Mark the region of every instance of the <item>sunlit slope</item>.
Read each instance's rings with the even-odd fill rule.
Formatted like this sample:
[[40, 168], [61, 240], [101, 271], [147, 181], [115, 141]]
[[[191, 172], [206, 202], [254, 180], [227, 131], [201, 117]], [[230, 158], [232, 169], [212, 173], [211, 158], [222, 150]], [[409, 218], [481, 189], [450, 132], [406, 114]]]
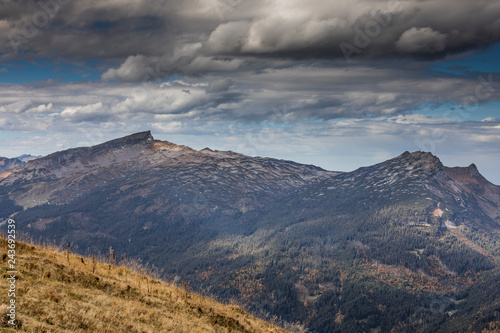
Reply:
[[[227, 306], [150, 277], [133, 272], [128, 268], [98, 262], [94, 265], [91, 258], [69, 254], [69, 261], [66, 253], [47, 248], [18, 243], [17, 250], [17, 331], [26, 332], [286, 332], [251, 316], [236, 306]], [[7, 291], [7, 256], [3, 255], [7, 246], [5, 239], [0, 239], [2, 270], [2, 278], [0, 282], [0, 298], [2, 319], [0, 326], [2, 332], [14, 331], [7, 322], [6, 316], [8, 300]]]

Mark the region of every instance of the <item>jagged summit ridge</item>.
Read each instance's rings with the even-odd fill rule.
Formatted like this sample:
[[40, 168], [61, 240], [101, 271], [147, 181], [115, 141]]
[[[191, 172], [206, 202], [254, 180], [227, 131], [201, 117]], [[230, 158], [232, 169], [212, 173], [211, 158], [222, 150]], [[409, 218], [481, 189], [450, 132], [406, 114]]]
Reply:
[[445, 167], [445, 170], [450, 176], [459, 178], [463, 177], [478, 178], [484, 178], [479, 171], [476, 165], [474, 163], [466, 167]]
[[118, 149], [139, 144], [145, 144], [152, 143], [154, 139], [150, 131], [145, 131], [109, 141], [93, 146], [87, 147], [71, 148], [66, 150], [53, 153], [35, 160], [27, 161], [27, 167], [35, 167], [41, 165], [48, 166], [51, 164], [64, 164], [76, 159], [87, 156], [88, 157], [95, 156], [113, 149]]
[[[325, 170], [318, 167], [269, 158], [253, 157], [228, 151], [220, 151], [208, 149], [197, 150], [165, 141], [155, 140], [149, 130], [103, 143], [96, 146], [71, 149], [55, 153], [40, 159], [32, 161], [24, 168], [2, 180], [0, 185], [28, 184], [27, 192], [18, 202], [24, 206], [31, 207], [46, 203], [66, 203], [75, 198], [83, 196], [90, 192], [117, 182], [130, 182], [144, 193], [156, 191], [156, 187], [165, 187], [177, 194], [192, 191], [209, 191], [215, 188], [224, 187], [224, 202], [229, 203], [227, 209], [249, 209], [263, 204], [265, 198], [283, 194], [332, 176], [339, 173]], [[43, 193], [35, 186], [30, 185], [43, 183]], [[237, 202], [231, 201], [236, 195], [245, 197]]]
[[155, 142], [153, 137], [150, 131], [146, 131], [137, 133], [90, 147], [85, 147], [73, 148], [53, 153], [44, 157], [27, 162], [24, 168], [12, 174], [3, 180], [3, 184], [11, 184], [19, 180], [28, 181], [35, 179], [42, 179], [49, 180], [60, 179], [77, 173], [86, 170], [105, 167], [115, 164], [134, 160], [141, 156], [152, 153], [152, 148]]
[[116, 145], [133, 144], [152, 141], [154, 140], [154, 138], [151, 133], [151, 131], [147, 130], [149, 131], [140, 132], [129, 135], [124, 137], [109, 141], [103, 144], [104, 145]]
[[370, 172], [376, 178], [385, 178], [389, 177], [393, 178], [412, 178], [425, 175], [429, 176], [443, 170], [444, 166], [438, 157], [429, 152], [418, 151], [411, 153], [407, 151], [397, 157], [369, 167], [363, 167], [353, 172], [354, 174], [365, 175]]
[[430, 152], [418, 151], [411, 153], [407, 151], [393, 160], [397, 161], [396, 162], [408, 164], [418, 166], [425, 168], [434, 168], [441, 169], [444, 167], [442, 163], [438, 157], [434, 155]]

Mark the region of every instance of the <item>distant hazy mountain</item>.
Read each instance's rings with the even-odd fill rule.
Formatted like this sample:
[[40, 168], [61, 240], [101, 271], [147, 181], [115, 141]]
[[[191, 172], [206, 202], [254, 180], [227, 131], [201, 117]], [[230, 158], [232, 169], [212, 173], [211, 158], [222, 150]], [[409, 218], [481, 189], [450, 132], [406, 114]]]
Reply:
[[16, 157], [18, 159], [23, 162], [27, 162], [31, 160], [32, 160], [43, 157], [40, 155], [36, 156], [28, 154], [23, 154], [23, 155]]
[[435, 155], [423, 152], [405, 153], [386, 162], [345, 173], [326, 171], [318, 167], [286, 161], [204, 149], [199, 151], [153, 138], [149, 132], [143, 132], [92, 147], [71, 149], [33, 160], [0, 182], [0, 216], [15, 214], [19, 230], [60, 243], [70, 241], [82, 252], [106, 252], [110, 247], [156, 265], [165, 277], [189, 279], [201, 291], [223, 300], [236, 300], [254, 314], [264, 317], [275, 316], [290, 322], [301, 321], [313, 332], [440, 332], [499, 329], [500, 297], [500, 187], [488, 182], [473, 165], [463, 168], [446, 168]]

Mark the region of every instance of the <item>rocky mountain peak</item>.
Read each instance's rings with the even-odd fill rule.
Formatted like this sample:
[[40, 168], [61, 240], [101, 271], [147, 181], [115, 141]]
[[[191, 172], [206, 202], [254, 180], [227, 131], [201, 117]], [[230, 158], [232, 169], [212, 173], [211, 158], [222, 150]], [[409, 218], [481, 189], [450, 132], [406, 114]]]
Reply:
[[101, 145], [96, 146], [98, 147], [103, 145], [108, 146], [118, 146], [135, 144], [152, 142], [154, 139], [150, 131], [143, 131], [145, 132], [140, 132], [129, 135], [124, 137], [109, 141]]
[[438, 157], [429, 152], [417, 151], [411, 153], [407, 151], [395, 159], [393, 161], [402, 165], [406, 165], [406, 166], [414, 168], [418, 168], [426, 170], [442, 170], [444, 167], [442, 163]]
[[150, 131], [146, 131], [137, 133], [103, 143], [95, 146], [87, 147], [74, 148], [61, 151], [36, 159], [28, 161], [25, 167], [14, 173], [4, 180], [4, 184], [12, 184], [18, 180], [29, 181], [36, 179], [59, 179], [86, 170], [102, 167], [106, 167], [116, 163], [130, 161], [144, 155], [152, 154], [155, 141]]
[[401, 155], [400, 154], [400, 158], [403, 158], [415, 161], [422, 161], [431, 164], [440, 164], [441, 162], [438, 157], [432, 154], [431, 152], [417, 151], [411, 153], [407, 151]]
[[468, 167], [467, 168], [467, 173], [472, 176], [476, 176], [476, 175], [480, 174], [478, 169], [476, 165], [473, 163]]
[[455, 180], [466, 183], [472, 183], [477, 184], [481, 183], [484, 184], [489, 183], [482, 175], [475, 164], [472, 164], [467, 167], [445, 167], [445, 171], [449, 176]]
[[85, 158], [93, 158], [99, 155], [108, 154], [114, 150], [120, 150], [138, 145], [151, 145], [154, 143], [154, 139], [150, 131], [146, 131], [137, 133], [103, 143], [94, 146], [88, 147], [73, 148], [51, 154], [47, 156], [34, 160], [28, 161], [27, 166], [32, 167], [43, 165], [47, 166], [51, 165], [63, 165], [78, 159]]

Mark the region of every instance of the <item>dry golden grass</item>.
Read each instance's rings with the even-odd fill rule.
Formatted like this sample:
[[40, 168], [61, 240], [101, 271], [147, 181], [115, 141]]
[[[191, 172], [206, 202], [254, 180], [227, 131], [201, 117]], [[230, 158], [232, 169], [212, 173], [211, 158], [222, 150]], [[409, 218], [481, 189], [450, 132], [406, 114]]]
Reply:
[[[70, 254], [68, 263], [67, 253], [52, 249], [18, 242], [16, 266], [17, 272], [17, 316], [19, 328], [15, 331], [29, 332], [193, 332], [286, 332], [248, 314], [236, 306], [228, 306], [186, 291], [164, 282], [136, 273], [125, 267], [118, 267], [98, 262], [94, 274], [91, 258]], [[2, 265], [2, 278], [0, 282], [0, 332], [13, 332], [6, 320], [7, 305], [9, 300], [7, 293], [7, 258], [4, 254], [7, 248], [6, 239], [0, 239], [0, 261]]]

